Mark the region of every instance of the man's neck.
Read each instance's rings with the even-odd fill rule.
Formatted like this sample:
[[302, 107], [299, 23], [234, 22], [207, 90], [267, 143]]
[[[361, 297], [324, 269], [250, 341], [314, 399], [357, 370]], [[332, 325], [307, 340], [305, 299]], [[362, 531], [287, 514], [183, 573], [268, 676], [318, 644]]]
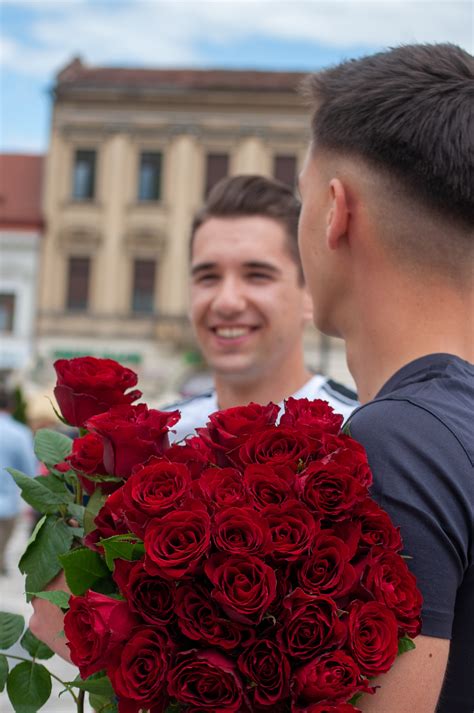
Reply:
[[223, 375], [216, 375], [215, 384], [218, 408], [223, 409], [245, 405], [251, 402], [265, 404], [271, 402], [278, 403], [292, 395], [304, 386], [312, 376], [302, 363], [300, 368], [287, 374], [285, 379], [280, 373], [273, 373], [271, 379], [261, 375], [253, 379], [228, 381]]
[[415, 297], [406, 294], [395, 296], [378, 303], [366, 299], [358, 308], [359, 319], [357, 325], [345, 333], [348, 366], [356, 382], [359, 400], [364, 403], [373, 399], [390, 377], [405, 365], [420, 357], [436, 353], [445, 353], [455, 355], [467, 361], [474, 362], [474, 331], [471, 326], [474, 303], [472, 295], [464, 296], [448, 291], [443, 292], [435, 290]]

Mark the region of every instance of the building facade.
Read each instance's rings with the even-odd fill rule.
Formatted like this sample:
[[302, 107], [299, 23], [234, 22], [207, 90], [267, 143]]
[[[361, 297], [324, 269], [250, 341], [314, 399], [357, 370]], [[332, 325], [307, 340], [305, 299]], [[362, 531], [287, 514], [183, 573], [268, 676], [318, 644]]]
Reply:
[[[53, 91], [53, 110], [50, 145], [46, 165], [44, 191], [45, 239], [43, 243], [38, 323], [38, 351], [46, 364], [55, 358], [85, 353], [116, 358], [138, 369], [141, 379], [161, 392], [168, 387], [172, 392], [187, 368], [181, 354], [193, 355], [193, 342], [187, 319], [188, 238], [192, 218], [212, 186], [223, 176], [244, 173], [272, 175], [292, 185], [306, 153], [309, 116], [296, 90], [303, 76], [298, 73], [239, 71], [88, 68], [77, 58], [58, 74]], [[319, 339], [315, 333], [309, 338], [313, 345]]]
[[31, 368], [35, 357], [35, 324], [37, 301], [37, 282], [39, 255], [43, 224], [41, 209], [41, 194], [43, 163], [43, 157], [34, 155], [1, 154], [0, 159], [0, 373], [5, 374], [11, 371], [21, 372]]

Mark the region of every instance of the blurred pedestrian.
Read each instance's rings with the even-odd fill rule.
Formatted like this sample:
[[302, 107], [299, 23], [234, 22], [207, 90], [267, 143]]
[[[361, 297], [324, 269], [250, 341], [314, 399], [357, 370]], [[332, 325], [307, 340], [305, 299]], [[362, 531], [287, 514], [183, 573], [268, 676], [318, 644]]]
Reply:
[[37, 462], [34, 454], [32, 433], [30, 429], [13, 418], [14, 402], [13, 393], [9, 392], [4, 386], [0, 386], [0, 575], [7, 574], [5, 558], [6, 549], [21, 510], [21, 500], [20, 491], [6, 468], [13, 468], [31, 476], [35, 475], [37, 467]]

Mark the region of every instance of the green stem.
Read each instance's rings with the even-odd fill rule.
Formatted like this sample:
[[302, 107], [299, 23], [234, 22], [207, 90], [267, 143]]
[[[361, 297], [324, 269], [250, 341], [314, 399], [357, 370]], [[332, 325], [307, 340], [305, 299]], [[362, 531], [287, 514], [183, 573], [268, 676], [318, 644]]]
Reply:
[[[60, 683], [70, 693], [74, 700], [77, 706], [79, 703], [78, 696], [75, 695], [71, 687], [65, 682], [53, 673], [48, 670], [51, 677]], [[32, 660], [2, 652], [2, 654], [8, 658], [20, 661], [24, 661], [31, 662]], [[83, 713], [83, 702], [82, 704], [82, 709], [78, 709], [78, 713]], [[33, 659], [33, 663], [35, 663], [35, 659]], [[80, 693], [84, 693], [82, 690]]]
[[84, 713], [84, 704], [85, 692], [82, 690], [80, 690], [78, 695], [77, 708], [77, 713]]

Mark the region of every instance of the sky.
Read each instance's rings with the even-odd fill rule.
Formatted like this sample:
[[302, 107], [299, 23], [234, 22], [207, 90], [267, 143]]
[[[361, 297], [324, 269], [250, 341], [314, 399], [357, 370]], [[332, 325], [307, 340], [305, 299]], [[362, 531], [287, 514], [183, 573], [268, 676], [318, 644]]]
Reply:
[[56, 73], [75, 56], [80, 56], [86, 65], [118, 66], [263, 69], [312, 71], [347, 58], [361, 56], [387, 47], [409, 42], [452, 42], [474, 52], [474, 0], [71, 0], [0, 0], [0, 152], [39, 153], [47, 151], [51, 105], [51, 91]]

